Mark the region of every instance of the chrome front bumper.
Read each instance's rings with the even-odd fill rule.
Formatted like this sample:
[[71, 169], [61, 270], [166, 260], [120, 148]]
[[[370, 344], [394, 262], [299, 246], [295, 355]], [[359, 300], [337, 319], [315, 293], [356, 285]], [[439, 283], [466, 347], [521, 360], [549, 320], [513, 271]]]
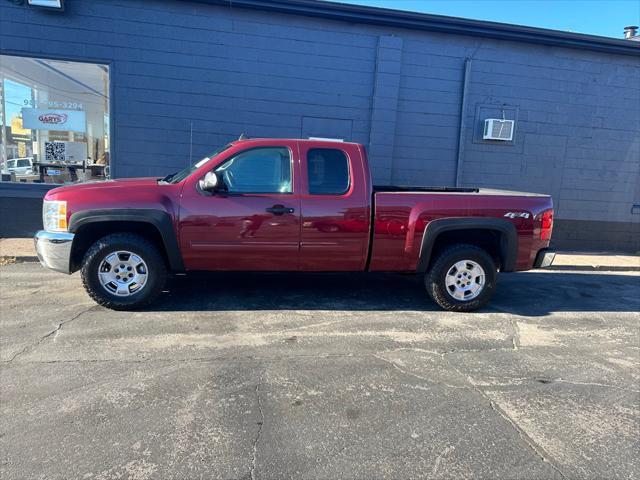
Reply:
[[74, 237], [73, 233], [58, 232], [38, 231], [34, 238], [35, 247], [40, 263], [45, 267], [63, 273], [70, 274], [70, 261], [72, 245]]

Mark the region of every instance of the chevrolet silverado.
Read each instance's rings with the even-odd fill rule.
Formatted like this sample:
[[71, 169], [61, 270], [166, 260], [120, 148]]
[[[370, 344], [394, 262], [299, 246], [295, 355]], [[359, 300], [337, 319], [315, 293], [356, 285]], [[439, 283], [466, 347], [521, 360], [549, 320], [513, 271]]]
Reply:
[[550, 264], [553, 254], [548, 250], [553, 222], [552, 199], [547, 195], [474, 188], [373, 186], [365, 149], [361, 144], [318, 139], [240, 139], [179, 172], [160, 178], [122, 179], [64, 186], [49, 191], [43, 202], [43, 229], [35, 235], [36, 250], [43, 266], [69, 274], [79, 270], [87, 292], [97, 303], [113, 309], [129, 309], [149, 304], [161, 292], [168, 274], [198, 271], [404, 272], [423, 276], [427, 292], [440, 307], [454, 311], [472, 311], [486, 304], [495, 290], [497, 272], [521, 271]]

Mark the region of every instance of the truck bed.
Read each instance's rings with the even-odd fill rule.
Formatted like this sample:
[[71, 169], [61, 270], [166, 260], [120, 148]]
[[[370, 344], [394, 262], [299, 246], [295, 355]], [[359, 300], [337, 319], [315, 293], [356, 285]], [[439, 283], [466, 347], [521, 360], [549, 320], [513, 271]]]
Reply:
[[534, 220], [541, 212], [553, 208], [550, 196], [543, 194], [479, 188], [433, 187], [376, 187], [373, 190], [372, 200], [374, 229], [371, 258], [369, 265], [370, 271], [414, 271], [417, 267], [423, 235], [428, 224], [437, 219], [462, 219], [466, 221], [475, 217], [482, 219], [492, 218], [501, 222], [513, 224], [518, 234], [518, 252], [516, 270], [525, 270], [531, 268], [536, 253], [545, 246], [533, 234], [540, 220]]
[[506, 190], [484, 188], [468, 187], [455, 187], [433, 186], [377, 186], [373, 185], [373, 193], [449, 193], [454, 193], [487, 195], [492, 196], [510, 196], [533, 197], [549, 197], [549, 195], [531, 192], [512, 191]]
[[476, 193], [480, 190], [478, 188], [464, 187], [455, 187], [433, 186], [422, 187], [414, 186], [377, 186], [373, 185], [373, 193], [383, 193], [406, 192], [449, 192], [472, 193]]

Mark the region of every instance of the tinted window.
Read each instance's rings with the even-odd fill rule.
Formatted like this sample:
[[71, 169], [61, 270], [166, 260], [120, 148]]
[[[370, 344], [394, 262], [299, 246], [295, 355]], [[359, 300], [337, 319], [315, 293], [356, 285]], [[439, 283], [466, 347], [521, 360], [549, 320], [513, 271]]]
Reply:
[[291, 163], [289, 149], [277, 147], [275, 148], [258, 148], [240, 153], [217, 168], [217, 172], [221, 173], [223, 181], [229, 192], [240, 193], [291, 193], [292, 189], [291, 174]]
[[307, 156], [307, 161], [309, 193], [314, 194], [345, 194], [349, 188], [349, 165], [347, 157], [343, 151], [335, 149], [309, 149]]

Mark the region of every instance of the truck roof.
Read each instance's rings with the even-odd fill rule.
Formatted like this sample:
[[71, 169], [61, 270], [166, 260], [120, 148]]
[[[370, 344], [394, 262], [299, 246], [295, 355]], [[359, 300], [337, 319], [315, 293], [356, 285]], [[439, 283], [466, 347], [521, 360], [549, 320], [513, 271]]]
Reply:
[[350, 142], [339, 139], [333, 138], [312, 137], [307, 139], [295, 138], [243, 138], [230, 142], [231, 145], [241, 144], [250, 144], [254, 143], [258, 144], [273, 143], [284, 141], [291, 142], [293, 141], [321, 145], [331, 145], [335, 146], [344, 145], [351, 145], [362, 146], [362, 144], [355, 142]]

